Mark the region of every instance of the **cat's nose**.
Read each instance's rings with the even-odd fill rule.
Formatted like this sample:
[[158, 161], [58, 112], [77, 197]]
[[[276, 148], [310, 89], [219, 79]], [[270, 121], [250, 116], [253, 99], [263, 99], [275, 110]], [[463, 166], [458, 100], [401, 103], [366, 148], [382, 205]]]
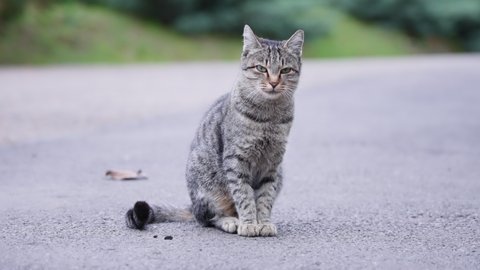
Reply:
[[279, 81], [270, 81], [269, 84], [273, 87], [271, 88], [275, 88], [279, 83]]

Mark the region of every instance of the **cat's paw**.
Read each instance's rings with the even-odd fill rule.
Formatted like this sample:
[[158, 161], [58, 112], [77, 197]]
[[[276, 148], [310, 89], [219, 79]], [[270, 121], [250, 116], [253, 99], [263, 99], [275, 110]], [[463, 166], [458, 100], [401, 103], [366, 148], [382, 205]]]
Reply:
[[225, 217], [227, 218], [222, 218], [219, 222], [219, 226], [221, 230], [222, 230], [229, 233], [236, 233], [237, 231], [238, 224], [239, 222], [237, 218], [231, 217]]
[[237, 231], [238, 235], [243, 236], [250, 237], [254, 237], [259, 235], [259, 226], [256, 224], [248, 224], [242, 223], [244, 224], [239, 224], [238, 227]]
[[258, 225], [259, 227], [259, 235], [264, 237], [275, 236], [277, 235], [277, 229], [275, 224], [271, 223], [264, 223]]

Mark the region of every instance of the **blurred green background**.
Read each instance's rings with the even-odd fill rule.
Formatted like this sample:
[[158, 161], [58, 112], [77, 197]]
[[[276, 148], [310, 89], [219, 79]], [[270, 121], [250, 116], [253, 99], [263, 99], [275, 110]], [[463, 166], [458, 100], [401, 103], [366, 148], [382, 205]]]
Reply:
[[243, 24], [249, 24], [258, 35], [271, 38], [286, 39], [299, 27], [306, 31], [306, 57], [318, 58], [377, 56], [387, 56], [445, 52], [471, 52], [480, 51], [480, 0], [254, 0], [0, 0], [0, 64], [105, 63], [239, 59]]

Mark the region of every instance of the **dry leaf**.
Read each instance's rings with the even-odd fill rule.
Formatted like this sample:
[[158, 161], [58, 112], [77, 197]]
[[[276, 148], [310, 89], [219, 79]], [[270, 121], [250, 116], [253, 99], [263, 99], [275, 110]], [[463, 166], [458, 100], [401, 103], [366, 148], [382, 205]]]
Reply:
[[148, 179], [146, 175], [143, 174], [141, 170], [136, 171], [120, 170], [108, 170], [105, 175], [108, 178], [112, 180], [143, 180]]

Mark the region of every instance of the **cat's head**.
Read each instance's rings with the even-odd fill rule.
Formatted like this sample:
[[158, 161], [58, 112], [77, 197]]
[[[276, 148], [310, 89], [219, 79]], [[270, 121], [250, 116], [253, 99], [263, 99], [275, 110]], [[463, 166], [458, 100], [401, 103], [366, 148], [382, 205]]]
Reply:
[[260, 95], [265, 98], [270, 99], [276, 99], [282, 96], [292, 96], [297, 86], [300, 74], [302, 51], [304, 40], [304, 32], [301, 30], [296, 31], [288, 40], [280, 41], [264, 39], [256, 36], [249, 26], [245, 25], [243, 34], [244, 40], [243, 50], [241, 60], [241, 65], [243, 78], [243, 83], [247, 85], [250, 91], [257, 91], [251, 94]]

